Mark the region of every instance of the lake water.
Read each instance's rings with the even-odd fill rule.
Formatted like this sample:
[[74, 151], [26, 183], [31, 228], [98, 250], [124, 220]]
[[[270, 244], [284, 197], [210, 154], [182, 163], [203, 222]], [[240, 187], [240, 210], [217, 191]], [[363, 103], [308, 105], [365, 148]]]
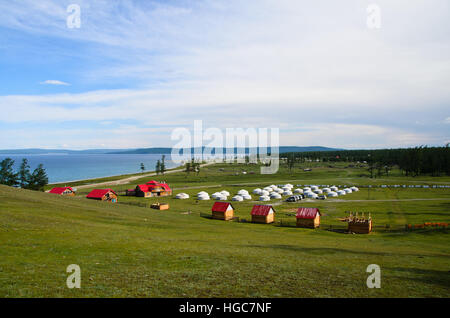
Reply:
[[[0, 161], [7, 157], [15, 160], [15, 171], [19, 168], [23, 157], [27, 159], [32, 171], [40, 164], [43, 164], [49, 178], [50, 183], [62, 182], [111, 176], [141, 172], [139, 164], [143, 163], [147, 171], [154, 171], [157, 160], [161, 159], [162, 155], [156, 154], [25, 154], [21, 155], [13, 154], [0, 154]], [[178, 166], [167, 158], [171, 156], [166, 154], [166, 169], [172, 168]]]

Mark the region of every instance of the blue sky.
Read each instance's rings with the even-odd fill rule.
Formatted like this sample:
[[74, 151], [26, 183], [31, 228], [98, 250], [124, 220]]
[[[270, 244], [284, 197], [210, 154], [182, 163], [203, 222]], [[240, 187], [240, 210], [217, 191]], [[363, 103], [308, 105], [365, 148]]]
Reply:
[[[203, 120], [205, 127], [280, 128], [281, 145], [316, 145], [349, 148], [405, 147], [419, 145], [443, 145], [450, 142], [450, 3], [444, 0], [426, 1], [375, 1], [351, 0], [343, 2], [332, 1], [264, 0], [134, 1], [25, 1], [1, 1], [0, 7], [0, 149], [37, 147], [73, 149], [155, 147], [173, 145], [170, 136], [173, 129], [179, 127], [192, 128], [193, 120]], [[381, 10], [381, 29], [368, 29], [367, 24], [367, 5], [376, 3]], [[81, 7], [81, 28], [69, 29], [66, 24], [68, 5], [74, 3]]]

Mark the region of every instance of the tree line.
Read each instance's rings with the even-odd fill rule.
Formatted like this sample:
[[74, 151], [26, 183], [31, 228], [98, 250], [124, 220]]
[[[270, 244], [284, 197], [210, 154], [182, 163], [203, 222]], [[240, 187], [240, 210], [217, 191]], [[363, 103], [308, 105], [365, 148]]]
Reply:
[[44, 168], [42, 164], [39, 164], [37, 168], [32, 172], [30, 171], [30, 167], [26, 158], [23, 158], [19, 169], [16, 173], [13, 168], [15, 161], [10, 158], [6, 158], [0, 162], [0, 184], [11, 186], [20, 186], [21, 188], [34, 190], [43, 191], [44, 186], [48, 184], [48, 177]]
[[371, 150], [344, 150], [328, 151], [308, 152], [286, 153], [280, 156], [284, 158], [289, 169], [292, 169], [294, 163], [305, 162], [312, 160], [318, 160], [324, 162], [355, 162], [366, 163], [371, 177], [379, 176], [383, 174], [388, 175], [394, 166], [398, 167], [405, 176], [417, 176], [426, 174], [434, 176], [450, 175], [450, 147], [448, 143], [445, 147], [434, 147], [420, 146], [412, 148], [387, 149]]

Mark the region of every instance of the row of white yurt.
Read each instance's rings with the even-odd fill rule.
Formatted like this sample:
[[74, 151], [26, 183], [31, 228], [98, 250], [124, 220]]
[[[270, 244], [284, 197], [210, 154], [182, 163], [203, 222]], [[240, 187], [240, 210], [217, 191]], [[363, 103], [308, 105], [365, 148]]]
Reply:
[[185, 193], [180, 193], [176, 195], [175, 198], [178, 199], [188, 199], [189, 197], [189, 195]]

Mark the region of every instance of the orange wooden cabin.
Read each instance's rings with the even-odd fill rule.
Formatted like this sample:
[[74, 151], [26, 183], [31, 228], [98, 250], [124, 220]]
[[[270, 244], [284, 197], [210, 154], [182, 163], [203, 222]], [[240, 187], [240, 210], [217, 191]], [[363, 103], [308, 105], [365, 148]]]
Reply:
[[215, 219], [225, 220], [229, 220], [233, 219], [234, 215], [234, 209], [231, 203], [225, 202], [215, 202], [212, 208], [212, 218]]
[[153, 180], [141, 185], [137, 185], [135, 189], [135, 196], [142, 197], [148, 197], [167, 196], [172, 195], [172, 191], [170, 187], [169, 187], [167, 183], [161, 183]]
[[117, 194], [111, 189], [93, 189], [86, 197], [86, 198], [91, 199], [105, 201], [116, 203], [117, 201]]
[[75, 196], [75, 191], [70, 187], [53, 187], [49, 192], [49, 193], [62, 195], [69, 196]]
[[316, 228], [320, 226], [320, 218], [321, 214], [318, 208], [308, 208], [300, 207], [297, 211], [296, 215], [297, 223], [297, 227], [310, 228]]
[[273, 223], [275, 218], [275, 211], [271, 205], [254, 205], [251, 212], [252, 220], [253, 223]]

